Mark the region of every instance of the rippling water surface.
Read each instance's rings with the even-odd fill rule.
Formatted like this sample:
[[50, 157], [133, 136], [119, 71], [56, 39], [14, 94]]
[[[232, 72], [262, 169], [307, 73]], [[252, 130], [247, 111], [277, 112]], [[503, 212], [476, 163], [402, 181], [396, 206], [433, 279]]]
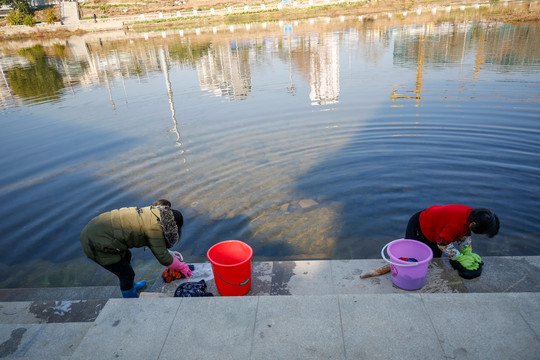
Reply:
[[[189, 262], [204, 261], [207, 248], [224, 239], [240, 239], [252, 245], [257, 260], [378, 258], [385, 243], [403, 236], [410, 215], [430, 205], [456, 203], [493, 209], [501, 219], [501, 232], [494, 240], [477, 236], [473, 246], [480, 255], [540, 255], [540, 56], [538, 27], [471, 22], [392, 27], [357, 21], [316, 21], [263, 25], [195, 34], [176, 32], [79, 38], [24, 47], [19, 43], [6, 43], [1, 49], [0, 109], [1, 139], [0, 209], [1, 287], [81, 285], [115, 283], [116, 279], [85, 258], [78, 239], [81, 229], [98, 213], [125, 206], [147, 206], [158, 198], [167, 198], [186, 215], [180, 250]], [[156, 278], [161, 269], [149, 251], [136, 250], [134, 264], [139, 275]]]

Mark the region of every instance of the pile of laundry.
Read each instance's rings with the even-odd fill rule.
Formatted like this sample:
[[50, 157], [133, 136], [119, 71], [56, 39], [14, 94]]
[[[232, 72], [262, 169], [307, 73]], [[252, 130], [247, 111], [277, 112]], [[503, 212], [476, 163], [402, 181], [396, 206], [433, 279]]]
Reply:
[[167, 268], [162, 272], [162, 277], [165, 282], [170, 283], [173, 281], [183, 278], [185, 278], [185, 277], [181, 272], [177, 270], [174, 270]]
[[213, 296], [213, 294], [207, 291], [207, 286], [204, 279], [197, 282], [185, 282], [179, 285], [174, 293], [174, 297], [202, 297]]
[[[179, 285], [175, 291], [174, 297], [202, 297], [213, 296], [213, 294], [207, 291], [207, 285], [205, 280], [201, 280], [197, 282], [185, 282]], [[179, 271], [166, 268], [162, 273], [162, 277], [165, 282], [170, 283], [176, 280], [186, 278], [184, 274]], [[195, 266], [189, 265], [190, 269], [193, 271]]]

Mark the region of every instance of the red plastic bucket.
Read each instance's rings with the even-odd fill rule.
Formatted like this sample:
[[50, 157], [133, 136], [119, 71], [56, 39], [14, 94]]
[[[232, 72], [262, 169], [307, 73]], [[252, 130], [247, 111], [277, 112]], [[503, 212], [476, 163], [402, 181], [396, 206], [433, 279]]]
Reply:
[[250, 290], [251, 284], [251, 274], [252, 266], [251, 262], [253, 251], [250, 246], [238, 240], [227, 240], [214, 245], [207, 251], [207, 257], [211, 264], [217, 289], [220, 295], [225, 296], [241, 296], [245, 294]]
[[[398, 287], [407, 290], [416, 290], [421, 288], [425, 285], [425, 280], [429, 263], [433, 257], [433, 253], [430, 247], [420, 241], [408, 239], [399, 239], [391, 242], [384, 246], [381, 252], [382, 258], [391, 264], [391, 268], [392, 282]], [[410, 262], [399, 259], [400, 257], [407, 258], [414, 258], [418, 262]], [[391, 260], [387, 259], [384, 254], [385, 248]]]

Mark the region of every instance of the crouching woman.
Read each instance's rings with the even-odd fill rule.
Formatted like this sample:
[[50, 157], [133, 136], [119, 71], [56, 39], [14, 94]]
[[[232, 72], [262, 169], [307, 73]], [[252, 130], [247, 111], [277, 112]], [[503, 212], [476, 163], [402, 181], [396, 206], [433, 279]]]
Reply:
[[92, 219], [83, 230], [80, 236], [83, 251], [92, 260], [114, 274], [119, 278], [121, 291], [124, 298], [138, 298], [138, 291], [146, 286], [146, 281], [134, 282], [135, 273], [131, 265], [132, 254], [129, 249], [134, 248], [148, 247], [159, 262], [168, 268], [179, 271], [187, 277], [191, 277], [192, 273], [187, 264], [183, 263], [180, 253], [169, 250], [180, 240], [183, 223], [183, 217], [179, 210], [171, 209], [171, 204], [168, 200], [160, 199], [151, 206], [122, 208], [103, 213]]
[[432, 249], [434, 257], [440, 257], [444, 252], [450, 259], [450, 264], [457, 270], [460, 276], [469, 279], [481, 276], [483, 262], [480, 256], [472, 252], [472, 246], [471, 233], [482, 234], [492, 238], [498, 233], [500, 225], [499, 219], [495, 213], [485, 208], [474, 209], [464, 205], [453, 204], [451, 205], [436, 205], [414, 214], [410, 219], [406, 231], [405, 237], [423, 242]]

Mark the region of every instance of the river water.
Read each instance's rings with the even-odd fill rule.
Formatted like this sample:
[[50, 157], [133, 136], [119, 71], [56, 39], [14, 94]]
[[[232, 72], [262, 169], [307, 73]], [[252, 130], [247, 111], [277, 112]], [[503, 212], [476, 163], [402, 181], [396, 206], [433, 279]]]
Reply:
[[[84, 257], [78, 235], [89, 220], [101, 212], [125, 206], [147, 206], [160, 197], [169, 199], [186, 216], [180, 250], [188, 262], [205, 261], [206, 252], [213, 243], [237, 238], [253, 246], [255, 260], [379, 258], [383, 245], [403, 236], [409, 216], [430, 205], [455, 203], [493, 209], [500, 217], [501, 229], [497, 238], [473, 237], [473, 248], [481, 255], [540, 255], [540, 30], [537, 26], [468, 21], [395, 26], [359, 19], [319, 19], [298, 22], [261, 24], [188, 31], [107, 35], [46, 42], [1, 44], [0, 115], [1, 132], [0, 217], [0, 287], [77, 286], [117, 283], [115, 278]], [[147, 249], [134, 250], [134, 265], [139, 277], [155, 278], [162, 269]]]

